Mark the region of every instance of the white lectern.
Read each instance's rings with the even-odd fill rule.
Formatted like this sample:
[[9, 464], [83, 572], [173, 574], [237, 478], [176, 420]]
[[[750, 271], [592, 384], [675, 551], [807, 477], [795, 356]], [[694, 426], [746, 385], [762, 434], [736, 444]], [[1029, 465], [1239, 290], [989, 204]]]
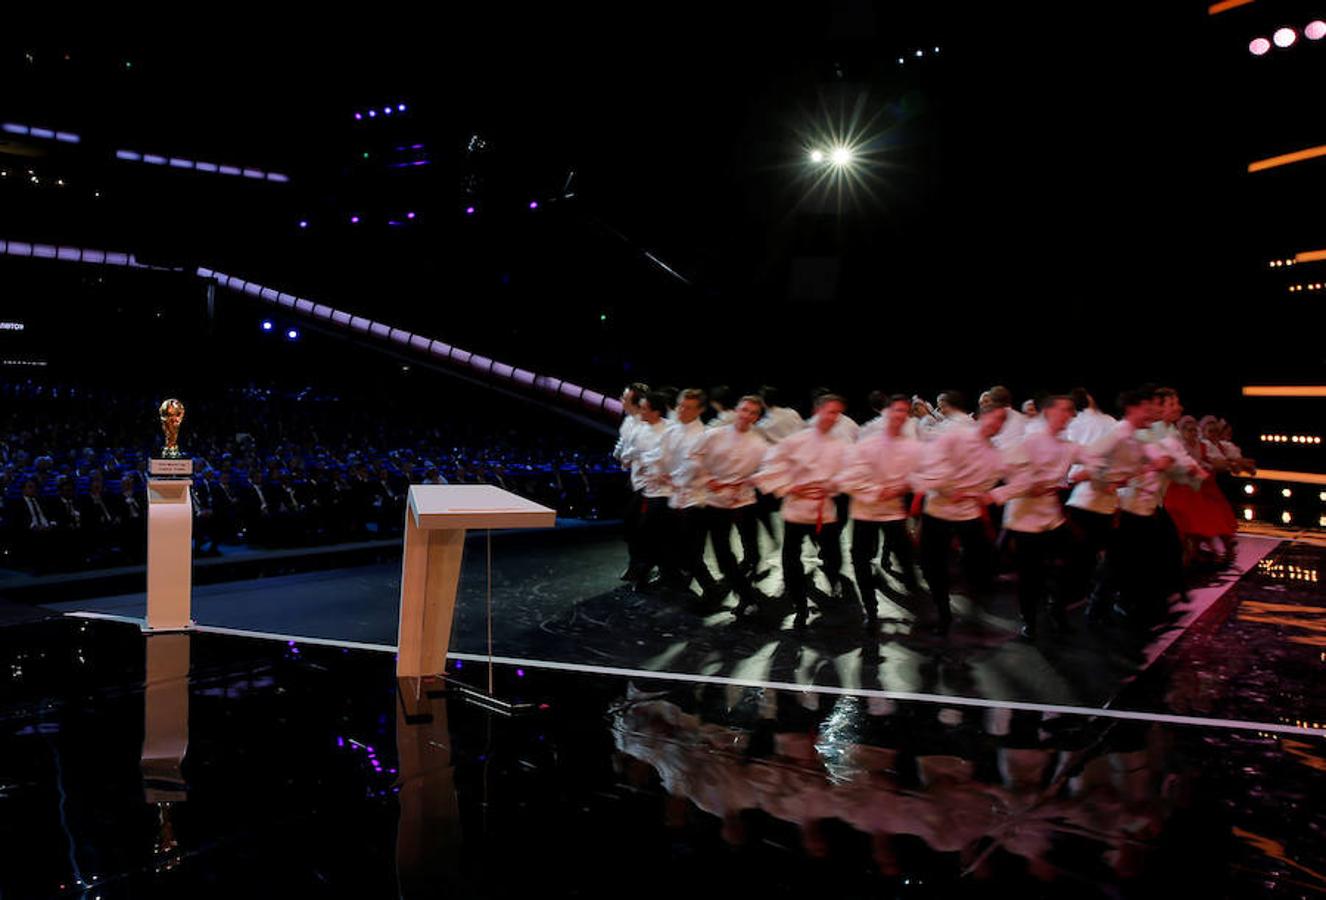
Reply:
[[191, 625], [192, 524], [191, 478], [152, 478], [148, 482], [147, 607], [146, 631], [168, 631], [188, 629]]
[[466, 530], [475, 529], [550, 527], [555, 524], [556, 511], [490, 485], [411, 485], [405, 517], [404, 553], [401, 586], [397, 673], [399, 677], [424, 677], [442, 675], [446, 663]]

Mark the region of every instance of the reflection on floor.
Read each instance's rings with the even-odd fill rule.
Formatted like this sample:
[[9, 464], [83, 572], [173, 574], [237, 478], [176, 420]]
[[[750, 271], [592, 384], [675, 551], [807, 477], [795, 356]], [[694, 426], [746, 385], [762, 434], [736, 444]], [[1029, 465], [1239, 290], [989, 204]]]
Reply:
[[[62, 619], [0, 627], [0, 897], [394, 896], [567, 897], [770, 895], [951, 897], [974, 896], [1152, 897], [1172, 892], [1242, 897], [1318, 895], [1326, 891], [1326, 812], [1315, 799], [1326, 791], [1324, 733], [1194, 725], [866, 697], [503, 667], [496, 673], [499, 695], [533, 704], [530, 714], [506, 718], [445, 692], [400, 702], [390, 654], [205, 634], [143, 636], [130, 625]], [[1312, 682], [1282, 686], [1306, 693]]]

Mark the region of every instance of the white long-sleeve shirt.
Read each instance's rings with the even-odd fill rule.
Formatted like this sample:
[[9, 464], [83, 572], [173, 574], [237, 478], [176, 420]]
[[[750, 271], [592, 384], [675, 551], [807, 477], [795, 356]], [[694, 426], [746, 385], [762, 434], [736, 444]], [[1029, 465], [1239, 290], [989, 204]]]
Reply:
[[[648, 497], [669, 497], [672, 492], [671, 486], [661, 478], [663, 471], [657, 464], [656, 459], [659, 442], [663, 433], [668, 426], [662, 420], [651, 425], [642, 420], [637, 428], [633, 430], [631, 440], [623, 452], [622, 462], [630, 467], [632, 488]], [[649, 459], [654, 457], [655, 463], [651, 465]]]
[[1011, 448], [1022, 441], [1027, 426], [1028, 416], [1010, 407], [1007, 411], [1005, 421], [1000, 430], [989, 442], [1003, 451]]
[[619, 435], [611, 455], [616, 459], [622, 462], [623, 456], [630, 444], [634, 431], [641, 423], [641, 419], [634, 415], [626, 415], [619, 426]]
[[[845, 415], [840, 415], [830, 432], [834, 438], [848, 442], [854, 442], [859, 438], [860, 426], [852, 419]], [[815, 416], [804, 420], [804, 426], [809, 428], [814, 426]]]
[[775, 444], [805, 428], [805, 423], [795, 410], [785, 407], [769, 407], [763, 417], [756, 423], [756, 427], [768, 443]]
[[970, 426], [975, 422], [968, 414], [961, 412], [952, 412], [939, 418], [929, 415], [916, 420], [917, 437], [924, 442], [933, 442], [956, 424], [960, 426]]
[[[1169, 448], [1154, 440], [1142, 441], [1140, 432], [1127, 420], [1118, 423], [1110, 433], [1090, 446], [1088, 451], [1096, 457], [1092, 464], [1094, 472], [1092, 482], [1095, 489], [1096, 507], [1083, 507], [1094, 512], [1112, 512], [1111, 499], [1117, 508], [1134, 515], [1152, 516], [1163, 500], [1164, 473], [1150, 469], [1152, 461], [1171, 454]], [[1118, 495], [1110, 493], [1112, 487]]]
[[[884, 432], [886, 423], [884, 415], [877, 415], [861, 425], [857, 437], [857, 442], [861, 442]], [[918, 419], [909, 415], [902, 427], [902, 435], [907, 438], [918, 439]]]
[[730, 487], [720, 490], [707, 492], [706, 505], [717, 508], [732, 509], [750, 505], [756, 502], [753, 478], [769, 449], [769, 444], [752, 428], [740, 433], [732, 424], [709, 429], [702, 440], [694, 446], [692, 452], [698, 475], [706, 485], [711, 480]]
[[1076, 465], [1089, 464], [1092, 460], [1088, 449], [1042, 430], [1028, 435], [1017, 445], [1004, 451], [1008, 482], [991, 492], [997, 502], [1006, 503], [1002, 525], [1010, 531], [1031, 533], [1049, 531], [1063, 524], [1065, 519], [1058, 492], [1065, 485], [1068, 474]]
[[[1120, 423], [1114, 417], [1089, 408], [1080, 412], [1065, 428], [1065, 434], [1071, 442], [1088, 447], [1099, 445], [1096, 465], [1099, 465], [1099, 453], [1108, 452], [1108, 447], [1103, 444]], [[1092, 479], [1076, 483], [1067, 502], [1068, 506], [1104, 515], [1112, 515], [1118, 508], [1118, 498], [1114, 491], [1102, 490], [1102, 485]], [[1077, 466], [1069, 471], [1070, 478], [1077, 474]]]
[[[782, 498], [781, 512], [785, 521], [798, 524], [832, 523], [836, 521], [836, 509], [831, 495], [837, 492], [836, 478], [842, 467], [843, 458], [850, 445], [832, 436], [822, 434], [818, 428], [808, 428], [789, 436], [770, 449], [755, 477], [756, 485], [762, 490]], [[816, 500], [791, 495], [795, 488], [817, 486], [827, 491], [824, 498]]]
[[927, 448], [922, 466], [912, 481], [919, 489], [926, 491], [924, 511], [927, 515], [951, 521], [964, 521], [979, 518], [982, 512], [981, 502], [975, 498], [958, 498], [958, 494], [983, 494], [989, 492], [1002, 476], [1005, 466], [1001, 452], [984, 437], [975, 423], [969, 420], [965, 424], [954, 419]]
[[646, 462], [650, 465], [657, 464], [661, 472], [665, 472], [671, 480], [672, 488], [669, 504], [672, 508], [684, 509], [704, 505], [707, 492], [702, 474], [697, 469], [692, 452], [697, 443], [703, 439], [706, 430], [702, 422], [697, 418], [688, 423], [675, 422], [666, 428], [660, 438], [658, 448], [645, 455]]
[[903, 520], [908, 516], [901, 495], [880, 501], [877, 497], [882, 490], [907, 487], [921, 464], [923, 448], [919, 442], [902, 434], [895, 438], [881, 429], [872, 436], [860, 438], [848, 451], [838, 481], [839, 488], [851, 495], [850, 516], [853, 520], [882, 522]]

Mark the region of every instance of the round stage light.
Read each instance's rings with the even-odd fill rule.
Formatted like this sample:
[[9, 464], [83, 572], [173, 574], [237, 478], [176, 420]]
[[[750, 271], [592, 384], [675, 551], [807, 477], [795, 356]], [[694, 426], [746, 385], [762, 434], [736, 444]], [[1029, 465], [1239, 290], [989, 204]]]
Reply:
[[830, 157], [833, 164], [840, 167], [845, 166], [851, 163], [853, 156], [852, 151], [846, 147], [838, 147], [833, 149]]
[[262, 330], [267, 331], [271, 331], [274, 327], [272, 322], [269, 320], [264, 320], [261, 324]]
[[357, 215], [351, 215], [350, 220], [351, 224], [358, 224], [360, 221], [360, 217]]
[[1244, 492], [1249, 495], [1255, 494], [1256, 487], [1251, 484], [1247, 484], [1244, 488]]
[[376, 116], [376, 111], [370, 109], [368, 112], [369, 117], [372, 118]]
[[1297, 34], [1292, 28], [1284, 27], [1275, 31], [1272, 37], [1274, 44], [1278, 47], [1283, 48], [1287, 48], [1293, 45], [1297, 38]]
[[384, 108], [383, 112], [385, 115], [389, 115], [393, 113], [393, 108], [389, 106], [389, 107]]
[[1249, 507], [1245, 507], [1243, 510], [1244, 519], [1250, 522], [1253, 518], [1254, 513], [1253, 509]]
[[358, 112], [354, 112], [354, 117], [356, 121], [361, 121], [363, 117], [362, 113]]
[[412, 220], [416, 217], [416, 213], [412, 211], [408, 211], [406, 217], [407, 219]]
[[472, 215], [476, 212], [476, 208], [473, 206], [468, 206], [465, 210], [466, 215]]
[[308, 226], [308, 220], [300, 220], [298, 224], [301, 229], [306, 229]]
[[1259, 37], [1252, 40], [1249, 45], [1249, 51], [1256, 56], [1262, 56], [1269, 52], [1271, 45], [1270, 41], [1264, 37]]
[[299, 332], [295, 329], [289, 329], [286, 333], [286, 337], [291, 340], [296, 340], [299, 336]]
[[824, 153], [820, 150], [817, 149], [810, 151], [809, 156], [811, 162], [817, 164], [822, 163], [824, 159]]
[[397, 107], [398, 111], [406, 111], [406, 106], [404, 103], [400, 103]]
[[1326, 21], [1318, 20], [1314, 20], [1306, 25], [1303, 31], [1304, 37], [1314, 41], [1319, 40], [1326, 36]]
[[530, 201], [529, 205], [529, 209], [533, 210], [538, 209], [539, 205], [538, 201], [534, 200], [535, 201]]
[[1286, 524], [1290, 524], [1293, 518], [1291, 513], [1286, 511], [1282, 513], [1281, 518], [1282, 523]]
[[1281, 492], [1283, 498], [1288, 499], [1292, 497], [1292, 490], [1288, 488], [1284, 488]]

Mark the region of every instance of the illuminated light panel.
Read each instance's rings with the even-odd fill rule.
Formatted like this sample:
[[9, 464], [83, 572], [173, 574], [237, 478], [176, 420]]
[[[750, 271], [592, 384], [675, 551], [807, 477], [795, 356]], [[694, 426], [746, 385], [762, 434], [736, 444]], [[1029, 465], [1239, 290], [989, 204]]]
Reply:
[[[330, 320], [340, 326], [401, 345], [406, 345], [439, 358], [447, 359], [502, 379], [533, 387], [537, 387], [613, 415], [620, 415], [623, 411], [620, 401], [600, 393], [552, 377], [539, 375], [426, 337], [323, 305], [210, 269], [200, 267], [195, 271], [200, 277], [211, 278], [230, 289], [271, 301], [274, 296], [281, 305], [290, 306], [307, 316]], [[0, 247], [9, 247], [5, 242], [0, 242]]]
[[18, 123], [2, 123], [0, 127], [4, 132], [66, 143], [78, 143], [82, 140], [79, 135], [75, 133], [34, 126], [30, 126]]
[[1257, 480], [1326, 485], [1326, 474], [1280, 470], [1271, 470], [1259, 469], [1256, 475]]
[[1294, 397], [1298, 398], [1319, 397], [1326, 397], [1326, 385], [1309, 386], [1295, 385], [1287, 385], [1283, 386], [1243, 386], [1242, 395], [1248, 397]]
[[1326, 260], [1326, 249], [1321, 250], [1307, 251], [1296, 253], [1294, 258], [1294, 262], [1301, 263], [1313, 262]]
[[1208, 6], [1208, 15], [1216, 15], [1243, 6], [1252, 4], [1256, 0], [1222, 0]]
[[1282, 166], [1326, 156], [1326, 145], [1317, 146], [1252, 162], [1247, 167], [1248, 173], [1254, 173]]
[[115, 158], [122, 161], [139, 162], [155, 165], [163, 165], [173, 168], [232, 176], [239, 176], [255, 180], [263, 180], [275, 183], [287, 183], [291, 180], [287, 174], [276, 172], [271, 172], [251, 167], [239, 167], [174, 157], [166, 157], [156, 154], [141, 154], [135, 151], [125, 150], [115, 150]]

